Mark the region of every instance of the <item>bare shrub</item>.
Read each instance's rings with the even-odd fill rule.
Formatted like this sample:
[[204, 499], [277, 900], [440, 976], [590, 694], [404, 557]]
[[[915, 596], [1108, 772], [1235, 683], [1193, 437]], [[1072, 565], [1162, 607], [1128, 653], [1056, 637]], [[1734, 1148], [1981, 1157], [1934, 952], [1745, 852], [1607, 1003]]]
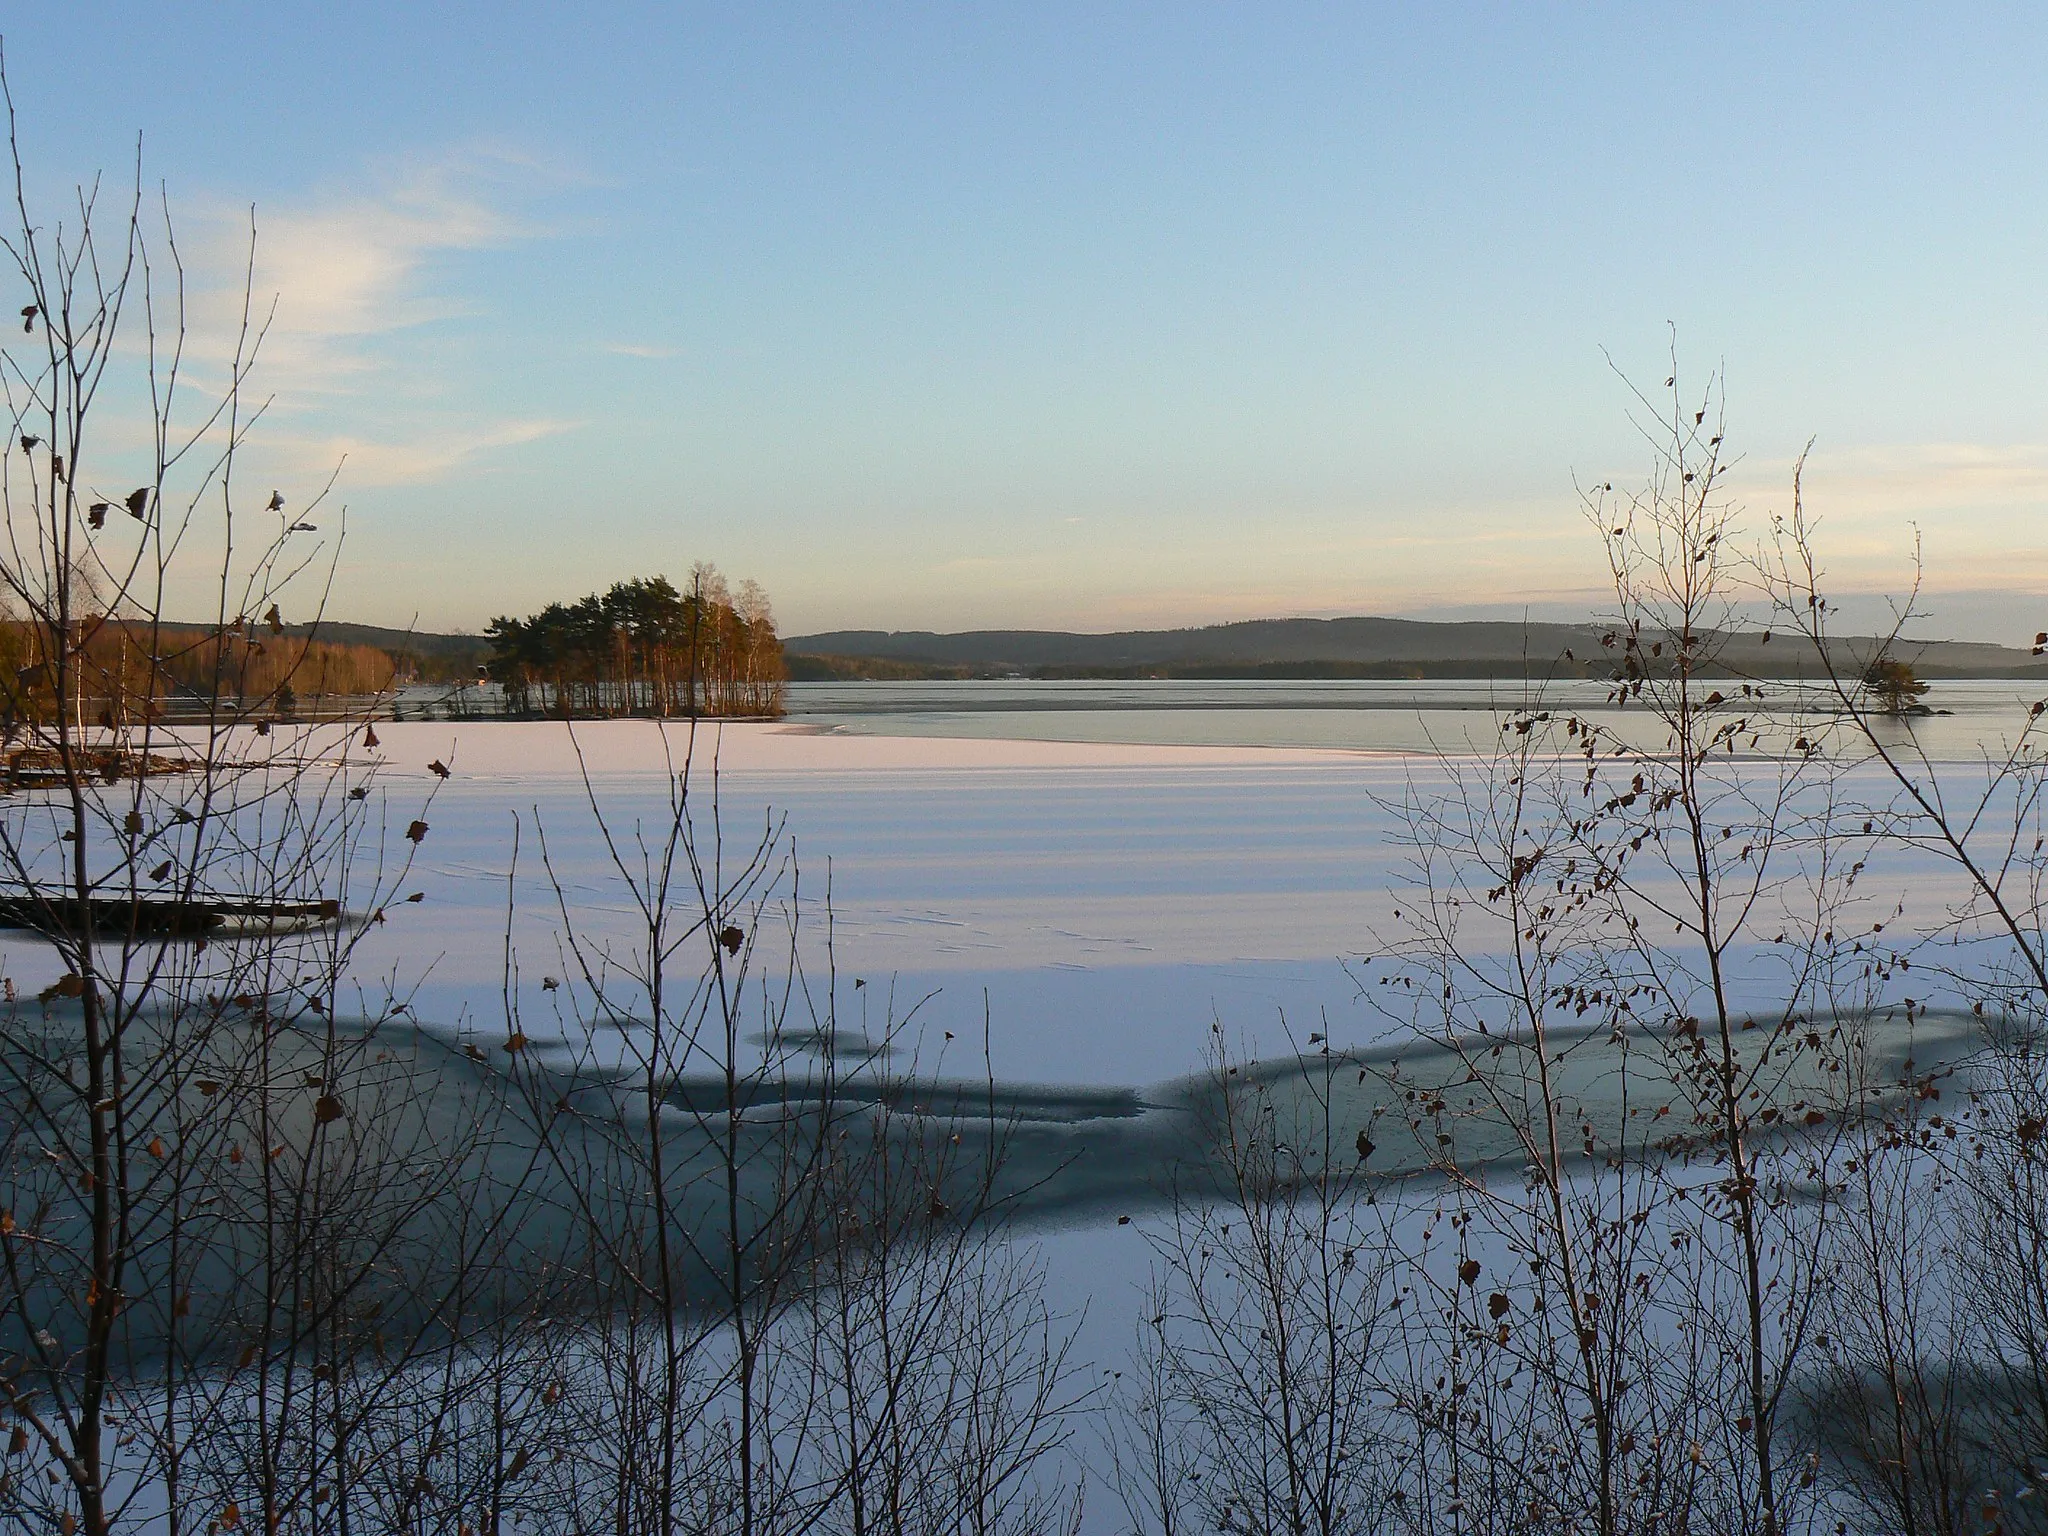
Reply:
[[852, 1057], [844, 1057], [830, 942], [811, 938], [800, 867], [782, 821], [771, 813], [754, 835], [735, 839], [722, 805], [715, 751], [693, 730], [678, 734], [654, 816], [624, 824], [584, 773], [592, 824], [631, 915], [621, 932], [603, 932], [577, 912], [541, 838], [569, 976], [552, 989], [564, 1050], [544, 1056], [528, 1040], [516, 1006], [507, 1029], [535, 1130], [566, 1216], [558, 1259], [582, 1307], [557, 1356], [576, 1420], [572, 1498], [553, 1514], [555, 1529], [1038, 1532], [1072, 1515], [1056, 1472], [1076, 1394], [1067, 1363], [1068, 1334], [1045, 1305], [1038, 1262], [1006, 1238], [1006, 1114], [989, 1079], [983, 1113], [951, 1086], [886, 1069], [910, 1022], [892, 1019]]
[[1386, 1431], [1393, 1400], [1384, 1384], [1381, 1355], [1397, 1330], [1388, 1313], [1397, 1281], [1385, 1228], [1370, 1195], [1364, 1148], [1379, 1128], [1348, 1125], [1343, 1087], [1352, 1065], [1325, 1047], [1284, 1079], [1256, 1072], [1226, 1050], [1218, 1028], [1198, 1134], [1214, 1162], [1173, 1170], [1168, 1215], [1148, 1237], [1156, 1259], [1129, 1390], [1111, 1439], [1116, 1488], [1135, 1527], [1146, 1530], [1335, 1533], [1377, 1531], [1398, 1488], [1399, 1443]]

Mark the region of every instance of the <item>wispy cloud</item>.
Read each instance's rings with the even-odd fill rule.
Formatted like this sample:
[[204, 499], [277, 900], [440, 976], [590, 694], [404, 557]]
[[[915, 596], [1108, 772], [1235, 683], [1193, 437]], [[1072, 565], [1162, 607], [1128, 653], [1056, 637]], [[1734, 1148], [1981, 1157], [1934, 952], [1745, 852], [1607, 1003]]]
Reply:
[[[1910, 577], [1916, 529], [1922, 537], [1926, 579], [1953, 588], [2037, 588], [2048, 583], [2048, 538], [2042, 534], [2042, 514], [2048, 511], [2048, 444], [1943, 442], [1818, 448], [1809, 456], [1802, 482], [1807, 517], [1818, 521], [1817, 544], [1841, 590], [1894, 589]], [[1740, 490], [1752, 511], [1790, 511], [1793, 465], [1790, 460], [1744, 465]]]
[[2048, 444], [1935, 443], [1851, 449], [1838, 453], [1816, 452], [1807, 468], [1808, 485], [1858, 513], [1910, 512], [1939, 509], [2048, 504]]
[[[429, 281], [429, 267], [438, 256], [503, 247], [546, 231], [513, 211], [514, 204], [559, 177], [528, 159], [497, 151], [460, 150], [367, 173], [360, 184], [260, 206], [255, 212], [253, 289], [259, 316], [276, 304], [265, 349], [265, 374], [290, 389], [345, 387], [350, 376], [382, 365], [372, 341], [395, 332], [474, 312], [473, 305]], [[253, 216], [216, 205], [201, 210], [195, 319], [216, 348], [238, 318]]]
[[[549, 229], [520, 210], [567, 180], [559, 169], [513, 152], [469, 148], [370, 170], [354, 184], [260, 206], [255, 212], [252, 288], [256, 321], [270, 320], [255, 384], [259, 394], [274, 400], [272, 422], [259, 433], [258, 451], [285, 467], [323, 473], [345, 458], [344, 487], [431, 482], [497, 451], [571, 431], [577, 423], [529, 414], [481, 420], [473, 404], [454, 410], [449, 403], [473, 395], [473, 383], [446, 375], [434, 351], [411, 335], [423, 327], [479, 314], [478, 285], [448, 267], [449, 260], [547, 236]], [[193, 352], [197, 361], [220, 370], [232, 348], [249, 260], [251, 217], [216, 205], [201, 210], [194, 250]]]
[[466, 428], [451, 428], [399, 441], [358, 435], [308, 436], [272, 434], [267, 455], [285, 468], [306, 475], [325, 474], [340, 465], [344, 484], [352, 488], [437, 481], [494, 451], [538, 442], [577, 429], [579, 421], [544, 419], [500, 422]]
[[615, 343], [607, 345], [604, 349], [608, 354], [645, 359], [669, 359], [680, 355], [677, 347], [638, 343]]
[[279, 291], [278, 330], [285, 336], [334, 338], [370, 336], [462, 313], [464, 306], [445, 295], [424, 290], [419, 281], [423, 263], [439, 252], [477, 250], [505, 244], [525, 233], [518, 221], [487, 198], [488, 176], [471, 156], [416, 168], [376, 196], [351, 198], [334, 204], [282, 210], [265, 218], [259, 243], [259, 282]]

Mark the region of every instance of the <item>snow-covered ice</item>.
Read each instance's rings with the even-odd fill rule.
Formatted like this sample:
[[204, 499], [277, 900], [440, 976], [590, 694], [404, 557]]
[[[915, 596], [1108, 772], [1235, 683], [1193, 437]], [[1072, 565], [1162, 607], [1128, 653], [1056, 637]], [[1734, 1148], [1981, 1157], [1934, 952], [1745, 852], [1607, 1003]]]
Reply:
[[[838, 972], [869, 981], [868, 999], [894, 988], [899, 1007], [934, 992], [921, 1017], [928, 1027], [980, 1038], [985, 994], [998, 1070], [1032, 1081], [1143, 1082], [1194, 1068], [1213, 1017], [1251, 1031], [1290, 1017], [1347, 1019], [1356, 1009], [1341, 959], [1367, 952], [1391, 911], [1387, 817], [1373, 797], [1400, 792], [1410, 760], [1339, 752], [869, 736], [776, 725], [737, 724], [699, 730], [691, 794], [703, 823], [715, 775], [720, 819], [730, 848], [749, 844], [773, 814], [795, 840], [809, 925], [821, 936], [829, 903]], [[688, 729], [612, 721], [568, 729], [558, 724], [397, 724], [378, 728], [394, 808], [428, 786], [425, 763], [445, 758], [454, 775], [438, 792], [415, 884], [427, 900], [395, 914], [363, 966], [424, 974], [418, 1008], [430, 1020], [497, 1007], [514, 817], [521, 819], [521, 970], [530, 984], [556, 963], [548, 933], [560, 924], [540, 875], [536, 819], [580, 921], [627, 923], [623, 891], [598, 839], [582, 773], [615, 832], [663, 822], [667, 777], [689, 751]]]

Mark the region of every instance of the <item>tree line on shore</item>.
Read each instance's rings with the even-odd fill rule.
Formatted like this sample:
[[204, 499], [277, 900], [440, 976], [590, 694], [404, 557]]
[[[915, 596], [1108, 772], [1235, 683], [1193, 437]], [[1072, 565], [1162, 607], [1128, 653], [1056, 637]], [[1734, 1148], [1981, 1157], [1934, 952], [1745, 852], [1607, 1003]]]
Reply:
[[0, 621], [0, 719], [18, 728], [47, 722], [60, 707], [58, 649], [66, 650], [61, 705], [87, 724], [116, 725], [247, 700], [287, 719], [303, 706], [318, 709], [326, 698], [371, 696], [387, 691], [395, 680], [396, 664], [390, 653], [374, 645], [338, 643], [245, 617], [220, 627], [166, 624], [119, 612], [88, 614], [72, 622], [63, 641], [35, 621]]
[[508, 713], [563, 716], [752, 717], [779, 715], [783, 710], [787, 674], [767, 594], [751, 579], [732, 588], [712, 564], [698, 563], [682, 591], [663, 576], [622, 581], [573, 603], [553, 603], [524, 619], [500, 616], [488, 625], [491, 676], [506, 689]]
[[[354, 707], [414, 680], [460, 685], [470, 680], [469, 663], [386, 640], [325, 638], [322, 622], [288, 626], [276, 611], [215, 626], [167, 622], [128, 603], [103, 601], [79, 583], [62, 638], [38, 619], [0, 616], [0, 720], [18, 729], [48, 722], [60, 706], [80, 724], [112, 726], [215, 711], [282, 719]], [[763, 717], [781, 714], [788, 677], [768, 597], [752, 580], [731, 588], [714, 566], [699, 563], [683, 591], [663, 576], [623, 581], [574, 603], [553, 603], [527, 618], [498, 617], [473, 645], [489, 678], [503, 684], [506, 714], [533, 716]]]

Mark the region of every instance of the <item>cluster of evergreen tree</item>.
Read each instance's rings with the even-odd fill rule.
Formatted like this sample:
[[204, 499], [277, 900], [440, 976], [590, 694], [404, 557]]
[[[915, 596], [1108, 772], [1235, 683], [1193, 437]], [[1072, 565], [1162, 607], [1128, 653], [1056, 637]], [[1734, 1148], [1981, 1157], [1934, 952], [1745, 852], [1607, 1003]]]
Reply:
[[526, 619], [498, 617], [485, 630], [491, 645], [491, 675], [506, 688], [508, 713], [539, 715], [691, 717], [780, 715], [784, 706], [786, 670], [768, 598], [756, 582], [744, 581], [732, 590], [714, 566], [700, 562], [682, 591], [664, 577], [624, 581], [572, 604], [554, 603]]

